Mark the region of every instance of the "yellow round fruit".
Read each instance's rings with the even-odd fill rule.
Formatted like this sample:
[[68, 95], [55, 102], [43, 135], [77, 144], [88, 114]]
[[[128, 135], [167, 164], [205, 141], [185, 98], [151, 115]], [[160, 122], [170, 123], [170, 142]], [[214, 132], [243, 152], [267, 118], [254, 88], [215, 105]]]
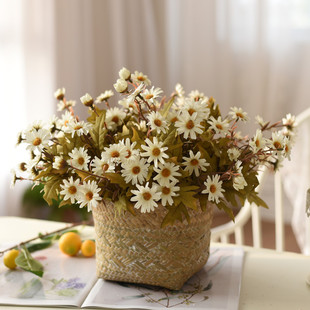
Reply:
[[4, 254], [3, 261], [4, 265], [10, 269], [15, 269], [17, 265], [16, 266], [15, 260], [18, 255], [19, 255], [19, 251], [15, 249], [13, 249]]
[[75, 256], [79, 251], [81, 247], [81, 239], [80, 237], [77, 233], [73, 232], [65, 232], [60, 238], [58, 243], [59, 247], [60, 250], [65, 254], [71, 256]]
[[86, 240], [82, 242], [81, 249], [82, 254], [86, 257], [91, 257], [95, 254], [96, 250], [95, 242], [92, 240]]

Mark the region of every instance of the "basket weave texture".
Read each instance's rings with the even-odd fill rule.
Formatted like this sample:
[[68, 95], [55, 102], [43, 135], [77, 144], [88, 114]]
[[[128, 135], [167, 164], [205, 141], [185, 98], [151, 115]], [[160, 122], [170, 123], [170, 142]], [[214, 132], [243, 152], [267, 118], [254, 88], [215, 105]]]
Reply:
[[111, 201], [105, 201], [93, 209], [93, 213], [96, 236], [96, 268], [98, 277], [109, 280], [145, 284], [163, 287], [174, 290], [180, 289], [187, 280], [204, 266], [209, 256], [210, 230], [213, 214], [212, 205], [209, 206], [206, 212], [189, 210], [191, 218], [190, 224], [178, 222], [174, 225], [163, 228], [160, 227], [167, 210], [160, 205], [154, 212], [144, 214], [139, 212], [134, 216], [128, 212], [121, 216], [115, 215], [115, 209]]

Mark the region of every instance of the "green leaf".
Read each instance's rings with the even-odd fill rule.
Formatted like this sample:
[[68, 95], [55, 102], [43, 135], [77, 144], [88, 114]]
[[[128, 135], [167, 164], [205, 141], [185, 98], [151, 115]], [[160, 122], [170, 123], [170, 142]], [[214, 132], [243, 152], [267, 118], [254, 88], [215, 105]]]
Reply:
[[97, 117], [93, 126], [92, 130], [90, 130], [90, 134], [94, 142], [95, 146], [96, 149], [99, 150], [99, 154], [96, 155], [100, 155], [101, 153], [104, 149], [104, 141], [107, 130], [105, 126], [105, 120], [106, 112], [107, 111], [103, 110], [102, 111], [98, 117]]
[[116, 173], [103, 173], [102, 175], [108, 179], [111, 183], [116, 184], [117, 184], [123, 188], [126, 188], [128, 185], [124, 180], [122, 176], [120, 174]]
[[138, 147], [140, 147], [143, 143], [144, 145], [144, 140], [141, 139], [137, 130], [133, 127], [131, 127], [131, 129], [133, 132], [133, 134], [131, 140], [132, 144], [134, 142], [136, 142]]
[[170, 131], [166, 137], [163, 141], [163, 146], [173, 146], [174, 142], [175, 144], [176, 138], [176, 129], [173, 129], [173, 127], [171, 127]]
[[247, 197], [247, 198], [250, 203], [254, 203], [258, 206], [261, 206], [267, 209], [269, 209], [269, 208], [265, 201], [259, 197], [258, 197], [256, 192], [251, 192]]
[[161, 111], [161, 115], [164, 117], [167, 117], [168, 114], [170, 109], [174, 102], [174, 97], [173, 97], [166, 103], [165, 103]]
[[163, 228], [170, 225], [173, 225], [175, 221], [179, 220], [177, 221], [183, 222], [183, 215], [186, 218], [188, 223], [190, 222], [190, 218], [186, 207], [185, 207], [183, 203], [181, 203], [178, 205], [174, 204], [174, 205], [170, 207], [166, 207], [168, 208], [168, 211], [161, 224], [162, 229]]
[[234, 221], [235, 217], [232, 210], [222, 201], [221, 201], [217, 204], [216, 204], [218, 208], [224, 210], [227, 215]]
[[34, 243], [30, 243], [26, 244], [26, 246], [27, 250], [31, 253], [36, 251], [44, 249], [52, 245], [52, 241], [50, 240], [45, 240], [45, 241]]
[[187, 186], [185, 187], [180, 187], [180, 192], [179, 196], [175, 197], [174, 200], [175, 204], [177, 205], [181, 203], [183, 203], [185, 206], [194, 210], [197, 210], [198, 208], [197, 199], [193, 197], [193, 196], [197, 194], [194, 190], [200, 188], [196, 186]]
[[48, 204], [51, 205], [53, 204], [53, 200], [57, 201], [58, 199], [58, 192], [61, 190], [60, 185], [63, 182], [62, 179], [56, 176], [51, 178], [45, 183], [44, 188], [44, 193], [43, 197]]
[[33, 258], [30, 253], [27, 249], [26, 247], [22, 247], [19, 254], [15, 260], [16, 265], [23, 269], [23, 270], [31, 272], [40, 277], [42, 277], [44, 272], [43, 271], [44, 268], [42, 264], [38, 261]]

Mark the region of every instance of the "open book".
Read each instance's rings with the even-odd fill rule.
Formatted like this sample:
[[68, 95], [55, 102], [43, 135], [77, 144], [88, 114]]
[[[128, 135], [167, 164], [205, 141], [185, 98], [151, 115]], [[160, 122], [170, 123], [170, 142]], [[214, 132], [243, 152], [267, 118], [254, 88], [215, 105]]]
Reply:
[[180, 291], [169, 291], [165, 289], [147, 287], [149, 286], [107, 281], [96, 278], [95, 269], [95, 258], [73, 257], [66, 256], [60, 252], [56, 244], [52, 247], [33, 253], [33, 257], [39, 260], [44, 266], [44, 275], [42, 279], [31, 273], [18, 269], [12, 271], [7, 269], [0, 261], [0, 304], [13, 305], [36, 306], [79, 307], [83, 308], [90, 307], [125, 309], [158, 309], [163, 308], [190, 309], [194, 306], [197, 309], [238, 309], [241, 282], [243, 255], [243, 250], [238, 248], [211, 248], [210, 258], [204, 268], [187, 281]]

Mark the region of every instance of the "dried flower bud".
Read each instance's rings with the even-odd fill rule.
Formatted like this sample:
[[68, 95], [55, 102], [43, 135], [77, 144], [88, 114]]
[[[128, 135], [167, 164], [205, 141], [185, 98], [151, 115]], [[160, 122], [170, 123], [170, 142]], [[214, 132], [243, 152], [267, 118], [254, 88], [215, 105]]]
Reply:
[[54, 95], [57, 100], [63, 100], [63, 99], [65, 95], [65, 88], [60, 88], [55, 91]]
[[127, 80], [131, 77], [131, 73], [127, 68], [123, 67], [119, 72], [119, 75], [121, 79]]
[[120, 93], [121, 93], [125, 92], [128, 88], [128, 86], [127, 82], [123, 79], [118, 79], [116, 83], [113, 85], [116, 91]]
[[79, 99], [81, 100], [81, 101], [85, 106], [90, 107], [93, 105], [93, 98], [87, 93]]

